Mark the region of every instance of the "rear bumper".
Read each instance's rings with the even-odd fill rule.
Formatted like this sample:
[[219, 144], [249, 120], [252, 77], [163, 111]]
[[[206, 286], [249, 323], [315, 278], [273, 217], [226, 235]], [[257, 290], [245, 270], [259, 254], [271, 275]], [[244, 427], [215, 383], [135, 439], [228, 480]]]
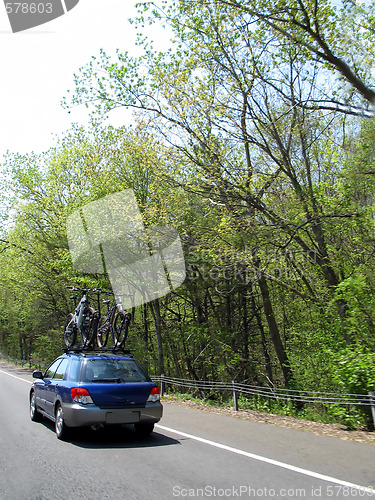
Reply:
[[147, 403], [145, 407], [141, 408], [111, 409], [102, 409], [92, 404], [84, 405], [76, 403], [67, 403], [63, 404], [63, 417], [67, 426], [71, 427], [88, 426], [100, 424], [131, 424], [140, 422], [143, 423], [156, 423], [161, 419], [163, 411], [162, 403]]

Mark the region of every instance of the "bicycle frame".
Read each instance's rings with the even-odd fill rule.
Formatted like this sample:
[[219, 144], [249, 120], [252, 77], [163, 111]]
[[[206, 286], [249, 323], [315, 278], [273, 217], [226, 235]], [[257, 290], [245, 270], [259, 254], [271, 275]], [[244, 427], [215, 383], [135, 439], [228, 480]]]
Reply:
[[[107, 312], [106, 316], [100, 316], [99, 322], [105, 318], [105, 321], [98, 327], [97, 332], [97, 342], [99, 347], [105, 347], [108, 341], [109, 334], [112, 333], [112, 330], [117, 308], [119, 308], [115, 298], [114, 305], [113, 303], [112, 307], [109, 306], [110, 300], [106, 300], [102, 302], [107, 305]], [[99, 296], [98, 298], [98, 304], [99, 316], [100, 314], [100, 307]], [[101, 292], [112, 296], [113, 296], [113, 292]]]
[[[86, 328], [85, 321], [87, 315], [91, 313], [91, 322], [93, 318], [94, 312], [93, 308], [89, 308], [89, 300], [86, 293], [93, 290], [87, 289], [80, 289], [73, 287], [66, 287], [71, 290], [78, 291], [78, 290], [82, 292], [82, 297], [77, 305], [77, 294], [71, 297], [74, 301], [74, 314], [70, 313], [65, 324], [64, 335], [65, 341], [67, 346], [70, 347], [75, 342], [76, 338], [76, 333], [79, 332], [83, 346], [88, 345], [89, 338], [84, 330], [85, 326]], [[72, 340], [70, 343], [70, 336], [72, 336]], [[70, 321], [68, 322], [70, 315], [71, 317]]]
[[84, 292], [84, 294], [78, 304], [77, 306], [76, 303], [76, 296], [73, 297], [75, 304], [74, 313], [73, 317], [71, 321], [68, 325], [68, 327], [72, 324], [79, 330], [82, 324], [83, 320], [84, 310], [84, 306], [88, 303], [86, 294]]

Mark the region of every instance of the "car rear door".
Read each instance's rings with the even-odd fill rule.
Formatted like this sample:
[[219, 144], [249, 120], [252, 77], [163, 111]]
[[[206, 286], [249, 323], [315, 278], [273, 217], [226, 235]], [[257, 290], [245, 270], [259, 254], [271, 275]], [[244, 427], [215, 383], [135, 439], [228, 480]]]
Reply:
[[54, 409], [55, 403], [57, 396], [63, 387], [65, 375], [69, 364], [69, 358], [63, 358], [60, 362], [48, 383], [46, 386], [45, 399], [45, 410], [49, 415], [54, 416]]
[[44, 374], [43, 379], [35, 381], [35, 387], [36, 403], [38, 407], [47, 412], [47, 405], [46, 401], [48, 396], [48, 393], [52, 378], [54, 374], [61, 362], [62, 358], [59, 358], [53, 362], [47, 369]]

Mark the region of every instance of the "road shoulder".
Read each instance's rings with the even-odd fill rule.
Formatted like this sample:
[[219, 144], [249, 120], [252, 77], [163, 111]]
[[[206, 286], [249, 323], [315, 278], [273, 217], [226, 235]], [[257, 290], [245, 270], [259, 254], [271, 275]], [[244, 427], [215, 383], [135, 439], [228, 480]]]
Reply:
[[267, 413], [249, 410], [235, 410], [231, 407], [218, 407], [179, 398], [172, 395], [165, 395], [163, 401], [186, 407], [194, 408], [203, 412], [213, 413], [231, 416], [237, 418], [248, 420], [254, 422], [265, 423], [282, 427], [286, 427], [314, 433], [319, 435], [335, 437], [340, 439], [360, 442], [375, 445], [375, 432], [370, 432], [363, 430], [350, 430], [339, 424], [328, 424], [295, 418], [295, 417], [271, 414]]

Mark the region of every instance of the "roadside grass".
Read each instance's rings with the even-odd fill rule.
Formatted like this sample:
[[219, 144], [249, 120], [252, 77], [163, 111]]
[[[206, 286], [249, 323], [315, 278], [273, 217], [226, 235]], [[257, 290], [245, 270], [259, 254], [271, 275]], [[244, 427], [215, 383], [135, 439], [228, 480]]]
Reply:
[[[349, 430], [366, 430], [366, 420], [360, 410], [351, 406], [346, 407], [337, 405], [311, 404], [305, 404], [301, 407], [297, 407], [294, 402], [268, 399], [257, 396], [249, 398], [240, 394], [238, 397], [238, 409], [287, 417], [292, 417], [300, 420], [309, 421], [326, 424], [340, 424], [345, 426]], [[181, 392], [172, 392], [174, 393], [164, 394], [163, 399], [167, 401], [172, 400], [190, 401], [199, 405], [221, 408], [234, 409], [234, 405], [233, 398], [224, 396], [216, 392], [212, 392], [205, 394], [192, 394]]]

